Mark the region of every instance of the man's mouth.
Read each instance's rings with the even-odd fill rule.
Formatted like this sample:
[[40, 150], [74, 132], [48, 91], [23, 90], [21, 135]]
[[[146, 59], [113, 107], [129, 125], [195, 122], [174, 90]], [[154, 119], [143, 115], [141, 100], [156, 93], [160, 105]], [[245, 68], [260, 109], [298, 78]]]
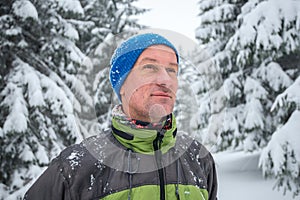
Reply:
[[173, 97], [168, 93], [162, 92], [153, 92], [153, 94], [152, 92], [150, 96], [160, 97], [171, 98]]

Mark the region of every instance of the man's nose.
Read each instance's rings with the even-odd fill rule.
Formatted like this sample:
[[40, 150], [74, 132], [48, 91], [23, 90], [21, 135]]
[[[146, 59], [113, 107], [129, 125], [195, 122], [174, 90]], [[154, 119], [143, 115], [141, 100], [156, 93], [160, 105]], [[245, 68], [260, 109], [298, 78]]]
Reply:
[[168, 73], [166, 68], [162, 67], [157, 74], [156, 78], [156, 82], [161, 85], [164, 85], [169, 86], [172, 82], [172, 78], [169, 73]]

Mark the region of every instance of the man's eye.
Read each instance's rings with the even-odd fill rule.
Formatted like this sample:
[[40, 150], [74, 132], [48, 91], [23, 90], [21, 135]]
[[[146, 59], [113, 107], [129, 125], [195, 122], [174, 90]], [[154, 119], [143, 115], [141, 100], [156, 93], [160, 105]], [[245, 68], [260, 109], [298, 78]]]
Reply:
[[177, 70], [176, 70], [173, 68], [167, 68], [166, 70], [168, 71], [166, 72], [175, 73], [177, 74]]
[[156, 68], [156, 66], [155, 65], [147, 64], [149, 65], [145, 65], [144, 64], [143, 69], [151, 69], [155, 70]]

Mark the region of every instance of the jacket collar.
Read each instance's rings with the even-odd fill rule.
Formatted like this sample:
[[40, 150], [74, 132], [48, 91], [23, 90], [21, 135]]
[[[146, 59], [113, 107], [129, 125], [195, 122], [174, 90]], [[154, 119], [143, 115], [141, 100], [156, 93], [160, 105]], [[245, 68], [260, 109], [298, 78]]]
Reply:
[[127, 119], [120, 115], [113, 114], [112, 123], [112, 131], [113, 135], [121, 144], [127, 148], [131, 149], [136, 152], [141, 153], [150, 154], [154, 153], [153, 141], [157, 138], [159, 132], [164, 132], [161, 147], [161, 151], [164, 153], [174, 146], [176, 141], [176, 133], [177, 131], [175, 118], [173, 114], [168, 115], [164, 121], [162, 122], [162, 126], [147, 123], [138, 121], [134, 121], [135, 123], [133, 124], [131, 119]]

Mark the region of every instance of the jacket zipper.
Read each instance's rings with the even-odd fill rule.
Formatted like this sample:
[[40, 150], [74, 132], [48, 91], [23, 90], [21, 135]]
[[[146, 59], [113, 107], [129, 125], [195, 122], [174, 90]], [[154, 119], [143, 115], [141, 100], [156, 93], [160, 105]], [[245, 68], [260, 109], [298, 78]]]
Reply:
[[155, 157], [158, 169], [158, 172], [160, 184], [160, 198], [161, 200], [165, 200], [165, 185], [164, 174], [164, 170], [162, 166], [162, 155], [161, 148], [162, 140], [164, 136], [164, 130], [162, 130], [157, 132], [157, 136], [155, 140], [153, 141], [153, 145], [155, 153]]

